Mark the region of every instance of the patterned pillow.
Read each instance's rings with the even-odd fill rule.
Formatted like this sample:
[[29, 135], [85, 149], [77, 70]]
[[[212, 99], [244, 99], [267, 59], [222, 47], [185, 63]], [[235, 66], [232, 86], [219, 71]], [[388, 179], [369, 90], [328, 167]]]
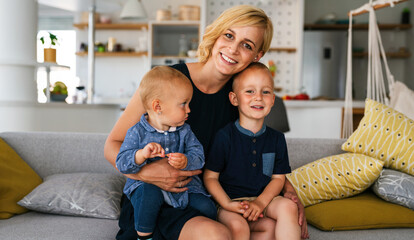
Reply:
[[404, 173], [393, 170], [388, 169], [384, 169], [380, 175], [377, 181], [373, 184], [372, 189], [378, 196], [387, 201], [407, 207], [414, 210], [414, 177]]
[[113, 219], [117, 219], [120, 214], [120, 204], [123, 188], [125, 181], [123, 177], [112, 174], [98, 173], [68, 173], [64, 174], [57, 174], [46, 177], [43, 182], [30, 193], [17, 203], [31, 210], [42, 212], [66, 215]]
[[296, 169], [292, 173], [287, 175], [287, 177], [294, 187], [301, 201], [305, 207], [327, 200], [339, 199], [355, 195], [370, 187], [379, 176], [383, 167], [383, 162], [362, 154], [348, 153], [336, 155], [320, 159]]
[[367, 99], [365, 105], [365, 114], [357, 129], [342, 146], [342, 150], [355, 153], [359, 153], [367, 155], [385, 162], [384, 167], [401, 171], [409, 174], [414, 175], [414, 120], [410, 119], [397, 111], [373, 100]]

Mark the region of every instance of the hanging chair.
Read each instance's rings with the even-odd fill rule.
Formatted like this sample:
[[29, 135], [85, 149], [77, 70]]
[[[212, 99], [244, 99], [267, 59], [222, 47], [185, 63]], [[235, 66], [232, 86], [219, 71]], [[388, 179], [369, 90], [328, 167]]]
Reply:
[[[376, 6], [381, 6], [388, 5], [392, 7], [396, 3], [401, 1], [383, 0], [378, 0], [374, 2], [370, 0], [370, 2], [357, 9], [350, 11], [349, 14], [348, 42], [347, 57], [346, 88], [345, 97], [344, 114], [343, 137], [347, 138], [353, 133], [352, 110], [352, 19], [354, 15], [363, 12], [369, 12], [368, 45], [368, 61], [367, 84], [367, 98], [371, 99], [386, 105], [390, 105], [390, 100], [387, 95], [386, 90], [385, 83], [387, 83], [391, 98], [393, 95], [393, 89], [395, 82], [394, 78], [389, 69], [378, 26], [375, 13]], [[385, 69], [385, 77], [383, 73], [383, 65]]]

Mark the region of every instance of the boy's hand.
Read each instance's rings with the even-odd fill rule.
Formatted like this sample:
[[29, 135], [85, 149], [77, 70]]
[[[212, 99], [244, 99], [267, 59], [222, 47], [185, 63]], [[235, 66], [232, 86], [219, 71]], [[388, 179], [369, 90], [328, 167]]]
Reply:
[[162, 148], [160, 144], [153, 142], [149, 143], [142, 149], [142, 155], [145, 159], [157, 157], [165, 157], [165, 153], [163, 148]]
[[187, 166], [187, 162], [188, 162], [187, 158], [184, 154], [180, 153], [169, 153], [171, 154], [167, 154], [168, 158], [168, 163], [172, 166], [177, 169], [183, 169]]
[[223, 206], [224, 209], [228, 211], [231, 211], [236, 213], [243, 214], [247, 211], [245, 210], [248, 209], [248, 205], [241, 203], [243, 202], [237, 201], [231, 201], [225, 206]]
[[256, 200], [250, 202], [248, 208], [243, 215], [244, 218], [249, 221], [256, 221], [259, 217], [263, 217], [263, 211], [265, 207], [265, 205], [260, 202]]

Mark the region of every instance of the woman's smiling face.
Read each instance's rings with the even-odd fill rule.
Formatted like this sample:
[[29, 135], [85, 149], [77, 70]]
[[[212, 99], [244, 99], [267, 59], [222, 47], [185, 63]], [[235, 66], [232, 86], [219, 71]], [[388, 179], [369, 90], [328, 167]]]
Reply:
[[263, 39], [264, 29], [256, 26], [247, 26], [245, 27], [232, 27], [223, 32], [216, 41], [212, 50], [212, 56], [209, 60], [213, 60], [217, 70], [224, 75], [233, 75], [243, 70], [253, 61], [259, 61], [263, 54], [263, 52], [258, 52], [263, 43]]

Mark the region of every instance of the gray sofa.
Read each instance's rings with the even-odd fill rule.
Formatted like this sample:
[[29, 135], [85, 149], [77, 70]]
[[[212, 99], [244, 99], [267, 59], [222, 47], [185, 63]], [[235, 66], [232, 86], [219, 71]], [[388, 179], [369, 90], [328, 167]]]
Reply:
[[[104, 159], [103, 150], [106, 134], [70, 133], [18, 132], [5, 132], [0, 135], [42, 178], [53, 174], [60, 173], [90, 172], [120, 174]], [[35, 239], [101, 239], [114, 239], [118, 230], [118, 221], [85, 217], [76, 217], [48, 214], [31, 211], [30, 212], [15, 216], [6, 220], [0, 220], [0, 239], [4, 240]], [[287, 139], [290, 159], [292, 169], [326, 156], [341, 153], [340, 147], [344, 140], [336, 139]], [[413, 239], [414, 229], [385, 229], [323, 232], [309, 225], [310, 239]]]

